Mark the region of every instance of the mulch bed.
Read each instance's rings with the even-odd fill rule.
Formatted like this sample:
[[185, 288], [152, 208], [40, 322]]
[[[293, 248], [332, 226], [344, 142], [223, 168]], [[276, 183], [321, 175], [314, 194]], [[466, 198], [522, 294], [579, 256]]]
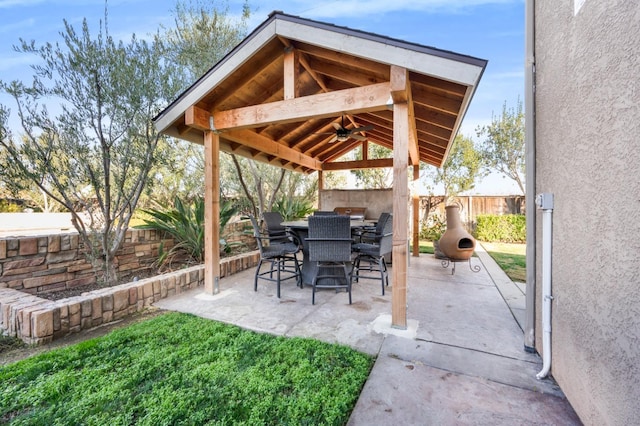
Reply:
[[[91, 291], [114, 286], [163, 274], [193, 266], [197, 264], [184, 259], [175, 259], [169, 266], [165, 266], [161, 269], [152, 267], [136, 271], [135, 273], [109, 283], [105, 283], [99, 282], [87, 285], [75, 287], [70, 289], [63, 289], [49, 292], [35, 293], [36, 296], [53, 301], [75, 296]], [[251, 247], [240, 247], [228, 253], [221, 254], [222, 258], [239, 254], [246, 252], [251, 251]]]
[[[156, 268], [151, 268], [138, 271], [134, 274], [121, 279], [115, 280], [109, 283], [96, 282], [96, 283], [76, 287], [68, 289], [63, 289], [50, 292], [35, 293], [36, 296], [53, 301], [75, 296], [78, 296], [84, 293], [104, 288], [111, 287], [127, 283], [129, 282], [143, 279], [170, 272], [169, 270], [160, 271]], [[187, 265], [182, 267], [193, 266], [194, 265]], [[182, 269], [180, 268], [176, 268], [173, 270]]]

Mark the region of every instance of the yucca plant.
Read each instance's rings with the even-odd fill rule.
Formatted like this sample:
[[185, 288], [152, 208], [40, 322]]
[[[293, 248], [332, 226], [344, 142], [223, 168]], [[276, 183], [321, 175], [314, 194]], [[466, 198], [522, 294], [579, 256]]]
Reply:
[[[166, 252], [161, 245], [156, 267], [160, 267], [171, 264], [176, 259], [185, 260], [189, 263], [200, 263], [204, 261], [204, 238], [205, 234], [204, 219], [204, 199], [200, 197], [196, 198], [191, 204], [185, 205], [177, 196], [174, 201], [174, 208], [164, 211], [156, 209], [141, 210], [152, 218], [150, 219], [143, 219], [145, 223], [134, 228], [156, 230], [170, 235], [174, 240], [174, 246]], [[230, 201], [225, 201], [221, 204], [220, 215], [220, 233], [222, 231], [236, 210]]]

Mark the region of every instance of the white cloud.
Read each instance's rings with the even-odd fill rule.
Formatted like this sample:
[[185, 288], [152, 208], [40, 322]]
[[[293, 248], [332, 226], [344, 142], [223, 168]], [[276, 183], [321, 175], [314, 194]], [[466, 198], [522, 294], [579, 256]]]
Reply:
[[0, 57], [0, 71], [4, 72], [13, 68], [23, 68], [34, 63], [34, 57], [30, 55], [22, 54], [18, 54], [14, 56], [10, 56]]
[[44, 2], [44, 0], [0, 0], [0, 9], [6, 8], [31, 6]]
[[35, 20], [32, 18], [31, 18], [11, 23], [4, 23], [0, 28], [0, 34], [10, 34], [14, 33], [18, 30], [23, 30], [26, 28], [33, 27], [35, 24]]

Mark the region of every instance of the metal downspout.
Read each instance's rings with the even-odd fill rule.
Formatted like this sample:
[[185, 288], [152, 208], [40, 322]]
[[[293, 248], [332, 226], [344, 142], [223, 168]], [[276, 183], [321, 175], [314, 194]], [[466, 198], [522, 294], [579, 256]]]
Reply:
[[536, 182], [535, 109], [535, 21], [534, 16], [535, 0], [526, 0], [525, 11], [525, 137], [526, 155], [525, 159], [526, 177], [525, 191], [526, 215], [526, 287], [525, 304], [524, 347], [526, 352], [535, 352], [535, 322], [536, 270], [536, 213], [535, 204]]

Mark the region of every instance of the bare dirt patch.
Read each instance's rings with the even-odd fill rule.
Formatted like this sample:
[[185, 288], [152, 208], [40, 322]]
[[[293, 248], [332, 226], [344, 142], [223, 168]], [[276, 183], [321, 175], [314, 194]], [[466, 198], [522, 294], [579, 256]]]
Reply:
[[158, 269], [154, 268], [145, 269], [137, 271], [135, 274], [107, 283], [96, 282], [96, 283], [76, 287], [68, 289], [61, 289], [54, 291], [36, 293], [35, 295], [42, 298], [54, 301], [70, 297], [77, 296], [90, 291], [111, 287], [159, 275], [183, 268], [184, 267], [195, 266], [192, 264], [169, 270], [159, 271]]

